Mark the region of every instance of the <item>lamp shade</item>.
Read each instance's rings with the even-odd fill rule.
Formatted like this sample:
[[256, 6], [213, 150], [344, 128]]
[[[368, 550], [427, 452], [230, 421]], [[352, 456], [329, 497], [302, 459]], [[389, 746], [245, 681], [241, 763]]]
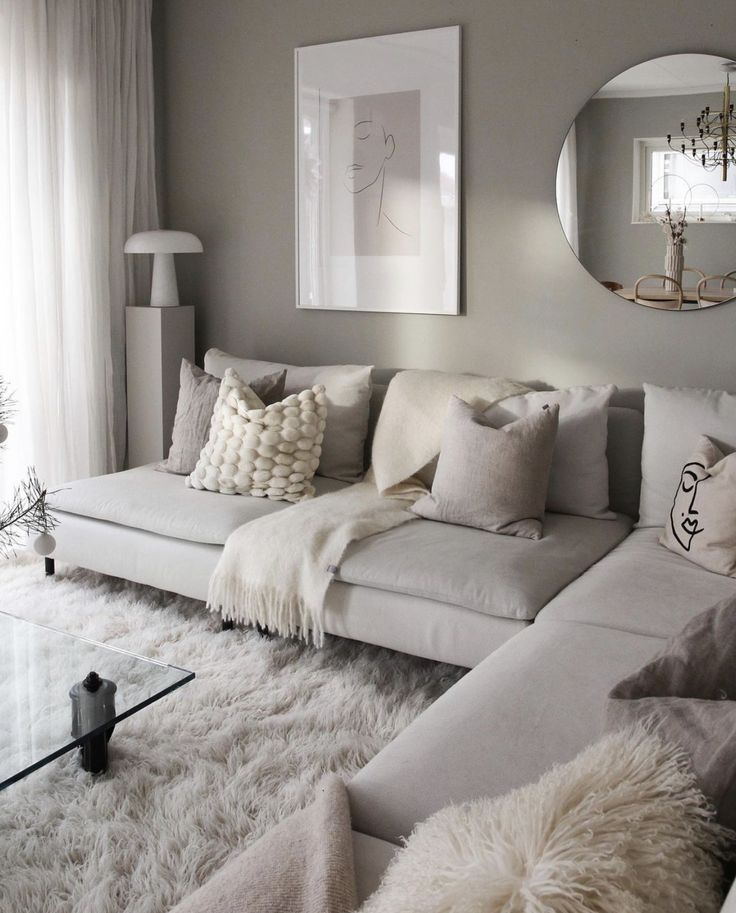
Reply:
[[195, 235], [188, 232], [169, 230], [150, 230], [134, 234], [128, 238], [124, 248], [125, 253], [200, 253], [204, 250], [200, 239]]
[[137, 233], [129, 237], [124, 247], [124, 252], [130, 254], [154, 254], [150, 305], [154, 307], [170, 307], [179, 305], [178, 292], [173, 255], [177, 253], [202, 253], [203, 246], [199, 238], [192, 233], [172, 230], [152, 230]]

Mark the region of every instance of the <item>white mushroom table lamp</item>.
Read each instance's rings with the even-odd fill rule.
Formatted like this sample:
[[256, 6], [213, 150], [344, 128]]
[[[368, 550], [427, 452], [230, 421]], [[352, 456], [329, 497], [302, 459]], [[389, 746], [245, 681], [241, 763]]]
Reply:
[[169, 230], [151, 230], [133, 234], [126, 242], [124, 252], [130, 254], [154, 254], [150, 306], [155, 307], [175, 307], [179, 305], [179, 301], [174, 261], [174, 253], [201, 253], [204, 249], [198, 237], [188, 232]]

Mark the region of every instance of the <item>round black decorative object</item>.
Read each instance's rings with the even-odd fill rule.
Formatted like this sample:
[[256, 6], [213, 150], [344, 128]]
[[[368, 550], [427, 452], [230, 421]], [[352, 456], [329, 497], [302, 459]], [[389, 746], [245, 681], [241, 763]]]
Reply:
[[113, 681], [103, 678], [94, 669], [81, 681], [72, 686], [69, 693], [72, 706], [72, 722], [71, 735], [76, 738], [84, 738], [81, 743], [83, 768], [93, 773], [100, 773], [107, 769], [108, 755], [107, 745], [115, 725], [100, 730], [101, 726], [115, 718], [115, 694], [117, 687]]

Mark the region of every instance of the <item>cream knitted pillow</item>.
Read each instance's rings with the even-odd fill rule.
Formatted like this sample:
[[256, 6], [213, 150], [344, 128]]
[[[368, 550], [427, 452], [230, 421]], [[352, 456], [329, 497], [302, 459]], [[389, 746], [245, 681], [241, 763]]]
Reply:
[[294, 502], [314, 496], [314, 488], [310, 481], [319, 465], [326, 415], [324, 387], [320, 385], [286, 397], [283, 401], [266, 406], [234, 370], [228, 368], [223, 378], [213, 415], [208, 442], [202, 450], [197, 465], [187, 479], [187, 486], [228, 494], [244, 494]]

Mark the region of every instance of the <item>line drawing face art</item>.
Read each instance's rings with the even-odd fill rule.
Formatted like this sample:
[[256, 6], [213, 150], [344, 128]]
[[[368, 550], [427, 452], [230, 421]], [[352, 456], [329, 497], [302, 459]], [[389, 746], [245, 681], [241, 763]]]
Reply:
[[700, 482], [711, 476], [701, 463], [692, 462], [686, 464], [683, 468], [678, 489], [676, 493], [670, 515], [672, 533], [680, 544], [686, 551], [690, 551], [694, 537], [705, 530], [700, 524], [699, 512], [696, 507], [697, 490]]
[[384, 210], [384, 198], [387, 164], [396, 152], [396, 143], [393, 135], [386, 132], [385, 127], [372, 118], [356, 122], [353, 129], [355, 159], [345, 170], [344, 183], [347, 190], [353, 194], [363, 193], [371, 187], [380, 183], [380, 192], [376, 209], [376, 225], [379, 225], [382, 219], [386, 219], [391, 226], [404, 234], [410, 235], [398, 226]]
[[420, 91], [408, 91], [333, 99], [330, 103], [330, 143], [329, 150], [331, 250], [333, 254], [362, 255], [419, 255], [419, 212], [421, 183], [420, 162]]

